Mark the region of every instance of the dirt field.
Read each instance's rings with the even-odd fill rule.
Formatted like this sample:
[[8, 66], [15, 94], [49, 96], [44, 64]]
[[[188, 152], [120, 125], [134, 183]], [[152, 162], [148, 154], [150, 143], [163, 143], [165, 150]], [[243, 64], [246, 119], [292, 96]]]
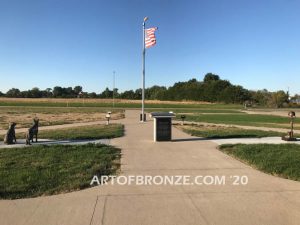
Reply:
[[243, 112], [249, 114], [255, 114], [268, 115], [272, 115], [286, 117], [288, 116], [288, 112], [291, 111], [295, 111], [296, 115], [296, 116], [300, 114], [300, 109], [290, 109], [286, 108], [288, 109], [275, 109], [277, 110], [272, 109], [268, 109], [254, 110], [253, 109], [247, 110], [240, 110]]
[[[98, 121], [102, 121], [106, 120], [107, 109], [95, 108], [62, 108], [30, 107], [0, 107], [0, 129], [7, 129], [10, 122], [17, 122], [17, 128], [29, 127], [32, 123], [34, 117], [40, 118], [40, 126], [46, 126], [66, 124], [77, 123]], [[124, 110], [114, 110], [111, 115], [111, 119], [114, 120], [124, 118]]]
[[[4, 97], [0, 98], [0, 102], [7, 102], [11, 103], [16, 102], [23, 102], [44, 103], [67, 103], [65, 104], [72, 103], [83, 103], [81, 104], [90, 103], [112, 103], [112, 99], [93, 99], [89, 98], [85, 99], [81, 98], [2, 98]], [[198, 101], [168, 101], [150, 100], [146, 100], [145, 103], [152, 104], [182, 104], [186, 105], [193, 104], [213, 104], [213, 103]], [[126, 103], [131, 104], [129, 103], [137, 104], [141, 103], [141, 100], [137, 100], [119, 99], [115, 99], [115, 103]]]

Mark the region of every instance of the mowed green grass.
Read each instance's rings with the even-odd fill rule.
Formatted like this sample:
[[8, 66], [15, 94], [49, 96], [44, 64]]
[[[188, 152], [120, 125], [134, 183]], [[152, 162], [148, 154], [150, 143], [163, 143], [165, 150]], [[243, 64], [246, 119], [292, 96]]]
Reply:
[[209, 138], [217, 138], [221, 139], [226, 138], [255, 138], [268, 137], [281, 136], [286, 135], [283, 133], [270, 131], [254, 130], [250, 130], [233, 127], [210, 126], [198, 125], [184, 125], [186, 126], [177, 125], [178, 128], [181, 129], [185, 132], [193, 136]]
[[[248, 126], [269, 127], [290, 128], [290, 123], [289, 125], [290, 120], [288, 117], [284, 117], [271, 115], [246, 114], [196, 114], [192, 115], [188, 114], [187, 113], [186, 118], [187, 121], [202, 122], [221, 124], [243, 125]], [[179, 115], [177, 115], [176, 119], [181, 120]], [[297, 123], [297, 119], [295, 119], [295, 123]]]
[[[120, 124], [111, 124], [109, 125], [93, 125], [70, 128], [59, 129], [53, 130], [49, 130], [39, 131], [38, 136], [38, 138], [46, 139], [61, 140], [70, 140], [91, 139], [99, 139], [114, 138], [123, 136], [124, 132], [124, 125]], [[17, 133], [17, 138], [23, 138], [25, 137], [25, 133], [19, 133], [18, 135]]]
[[202, 113], [207, 114], [205, 113], [212, 114], [241, 114], [246, 113], [236, 109], [227, 109], [211, 108], [210, 109], [209, 106], [206, 108], [200, 108], [196, 109], [190, 108], [180, 108], [182, 109], [174, 108], [156, 109], [152, 108], [148, 109], [145, 110], [148, 112], [152, 112], [161, 110], [165, 112], [170, 112], [170, 111], [177, 114], [181, 116], [182, 115], [199, 113], [202, 114]]
[[90, 187], [90, 182], [94, 175], [98, 175], [99, 179], [103, 175], [115, 174], [120, 166], [120, 149], [110, 146], [98, 144], [90, 144], [86, 145], [65, 145], [37, 146], [22, 148], [18, 148], [0, 149], [0, 199], [12, 199], [32, 197], [68, 192], [82, 189]]
[[300, 181], [300, 145], [296, 144], [278, 144], [280, 145], [272, 144], [248, 144], [250, 145], [242, 144], [238, 144], [236, 145], [221, 145], [220, 148], [221, 151], [234, 157], [252, 166], [257, 169], [262, 171], [273, 175], [298, 181]]

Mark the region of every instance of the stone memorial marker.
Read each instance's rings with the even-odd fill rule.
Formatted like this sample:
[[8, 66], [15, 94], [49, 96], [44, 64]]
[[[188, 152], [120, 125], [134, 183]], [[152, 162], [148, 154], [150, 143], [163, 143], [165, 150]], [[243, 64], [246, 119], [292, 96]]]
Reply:
[[172, 118], [176, 117], [175, 116], [173, 113], [161, 112], [154, 112], [150, 114], [152, 115], [151, 116], [154, 120], [154, 142], [161, 141], [171, 141], [172, 139]]

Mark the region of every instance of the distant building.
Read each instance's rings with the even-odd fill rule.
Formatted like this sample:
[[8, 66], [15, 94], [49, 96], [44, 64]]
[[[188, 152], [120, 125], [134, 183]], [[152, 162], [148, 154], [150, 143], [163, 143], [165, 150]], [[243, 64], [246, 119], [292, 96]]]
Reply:
[[300, 96], [297, 95], [297, 96], [292, 97], [290, 100], [290, 102], [296, 104], [300, 104]]

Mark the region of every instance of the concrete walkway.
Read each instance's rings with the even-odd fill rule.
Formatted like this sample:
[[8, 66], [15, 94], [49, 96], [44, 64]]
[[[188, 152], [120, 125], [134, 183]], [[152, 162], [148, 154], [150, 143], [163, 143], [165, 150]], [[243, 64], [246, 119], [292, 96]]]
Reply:
[[218, 145], [227, 144], [300, 144], [300, 140], [298, 137], [297, 141], [284, 141], [280, 138], [282, 137], [264, 137], [262, 138], [237, 138], [215, 139], [211, 139], [211, 141], [218, 144]]
[[4, 141], [0, 142], [0, 149], [3, 148], [20, 148], [33, 146], [38, 145], [82, 145], [90, 143], [111, 145], [110, 144], [110, 139], [104, 139], [90, 140], [86, 139], [80, 140], [60, 140], [42, 139], [38, 139], [38, 142], [34, 142], [30, 145], [26, 145], [26, 140], [24, 139], [17, 139], [17, 144], [7, 145], [2, 142]]
[[[217, 123], [198, 122], [186, 121], [185, 121], [184, 124], [193, 124], [207, 126], [213, 126], [228, 127], [232, 127], [249, 130], [254, 130], [271, 131], [278, 132], [286, 134], [290, 129], [286, 128], [280, 128], [264, 127], [254, 126], [236, 125]], [[181, 121], [179, 120], [175, 120], [174, 119], [173, 124], [181, 124]], [[300, 134], [300, 130], [294, 129], [294, 134]]]
[[[67, 225], [86, 225], [91, 224], [114, 225], [170, 225], [200, 224], [225, 225], [269, 224], [276, 225], [299, 224], [300, 218], [300, 183], [268, 175], [258, 171], [224, 154], [216, 149], [217, 143], [190, 136], [176, 129], [173, 129], [174, 142], [152, 143], [152, 122], [138, 123], [138, 111], [126, 111], [126, 119], [122, 120], [125, 125], [126, 133], [124, 137], [111, 140], [112, 145], [122, 148], [121, 175], [187, 175], [192, 177], [197, 176], [226, 176], [226, 185], [151, 185], [110, 185], [97, 186], [86, 190], [53, 196], [40, 197], [31, 199], [13, 200], [0, 200], [0, 225], [48, 225], [52, 224]], [[248, 185], [233, 185], [234, 181], [233, 176], [248, 176]]]

